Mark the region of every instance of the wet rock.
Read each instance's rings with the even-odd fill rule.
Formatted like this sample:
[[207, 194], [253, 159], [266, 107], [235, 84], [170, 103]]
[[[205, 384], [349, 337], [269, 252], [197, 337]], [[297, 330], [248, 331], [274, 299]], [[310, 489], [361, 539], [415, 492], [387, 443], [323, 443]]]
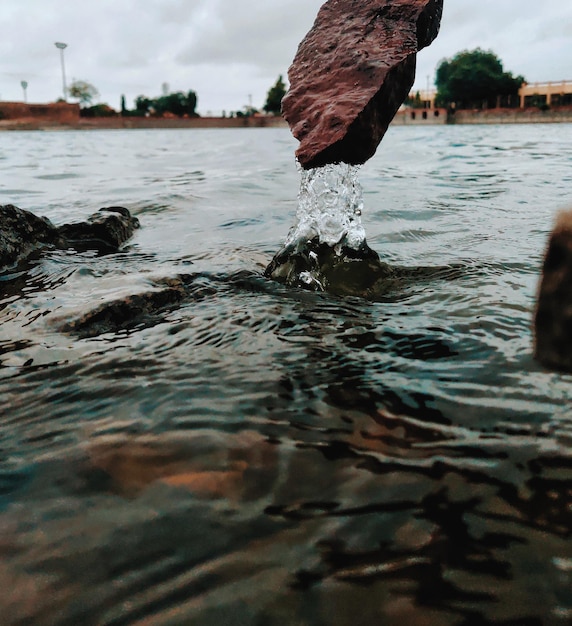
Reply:
[[379, 255], [364, 243], [357, 249], [341, 244], [334, 247], [320, 242], [318, 238], [308, 241], [300, 241], [284, 248], [275, 256], [265, 272], [265, 276], [289, 286], [300, 287], [316, 291], [327, 291], [340, 295], [358, 295], [363, 296], [374, 288], [381, 281], [391, 281], [394, 277], [394, 269], [380, 260]]
[[165, 315], [179, 306], [182, 302], [199, 301], [213, 295], [217, 290], [211, 285], [205, 284], [200, 274], [183, 274], [173, 277], [167, 277], [153, 280], [151, 290], [127, 295], [101, 304], [79, 315], [75, 319], [56, 322], [59, 331], [85, 338], [95, 337], [107, 333], [138, 330], [154, 326], [163, 321]]
[[161, 316], [179, 304], [187, 296], [187, 287], [184, 280], [180, 277], [159, 280], [154, 289], [143, 293], [129, 295], [109, 302], [105, 302], [81, 315], [76, 319], [66, 322], [59, 327], [60, 331], [74, 334], [82, 338], [94, 337], [105, 333], [122, 331], [153, 326], [161, 320]]
[[572, 373], [572, 210], [559, 214], [549, 240], [543, 267], [534, 319], [535, 341], [534, 350], [535, 358], [547, 367]]
[[356, 164], [364, 163], [374, 154], [394, 115], [407, 96], [414, 82], [417, 52], [431, 43], [438, 34], [443, 5], [443, 0], [329, 0], [322, 7], [312, 28], [300, 45], [288, 73], [290, 88], [282, 103], [283, 113], [300, 145], [296, 154], [302, 166], [307, 169], [337, 162]]
[[12, 266], [29, 256], [33, 251], [46, 245], [55, 245], [62, 242], [57, 229], [46, 217], [39, 217], [30, 212], [11, 205], [2, 205], [0, 209], [0, 269]]
[[62, 249], [71, 248], [82, 251], [87, 250], [98, 250], [102, 252], [114, 252], [133, 235], [135, 229], [139, 227], [139, 222], [126, 208], [120, 207], [102, 208], [83, 222], [67, 224], [59, 227], [54, 226], [48, 219], [11, 205], [2, 205], [0, 209], [0, 271], [13, 266], [25, 259], [34, 252], [40, 250], [46, 246], [50, 246]]
[[265, 276], [291, 287], [297, 287], [314, 291], [324, 291], [341, 296], [355, 296], [375, 300], [409, 287], [421, 280], [441, 279], [448, 280], [456, 279], [463, 274], [464, 268], [460, 265], [427, 267], [423, 266], [411, 267], [390, 265], [382, 261], [377, 253], [364, 242], [356, 249], [343, 243], [333, 246], [320, 242], [317, 237], [309, 241], [301, 240], [284, 248], [277, 253], [265, 271]]
[[58, 228], [59, 235], [68, 242], [68, 246], [81, 250], [94, 249], [104, 251], [115, 251], [133, 235], [135, 229], [139, 228], [139, 222], [137, 218], [133, 217], [125, 207], [106, 207], [93, 214], [84, 222], [66, 224]]

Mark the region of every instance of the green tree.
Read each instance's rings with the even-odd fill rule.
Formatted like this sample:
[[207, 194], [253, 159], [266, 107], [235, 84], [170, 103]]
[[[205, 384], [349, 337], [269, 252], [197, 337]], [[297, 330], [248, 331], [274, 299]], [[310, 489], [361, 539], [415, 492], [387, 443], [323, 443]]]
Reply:
[[172, 93], [160, 97], [155, 100], [153, 107], [158, 115], [163, 115], [166, 113], [171, 113], [177, 116], [183, 116], [186, 111], [186, 96], [181, 92], [178, 92]]
[[169, 113], [180, 117], [186, 115], [192, 117], [197, 116], [196, 109], [198, 99], [196, 93], [191, 90], [186, 94], [182, 92], [176, 92], [167, 94], [154, 99], [150, 99], [144, 96], [140, 96], [135, 99], [135, 105], [137, 113], [141, 115], [152, 112], [160, 116]]
[[78, 99], [81, 106], [88, 106], [93, 100], [99, 96], [99, 92], [93, 85], [86, 81], [79, 80], [75, 80], [69, 85], [68, 92], [70, 97]]
[[153, 105], [153, 101], [145, 96], [141, 95], [135, 99], [135, 107], [137, 112], [141, 115], [148, 113], [151, 109]]
[[190, 90], [187, 94], [187, 111], [190, 116], [197, 116], [196, 108], [198, 103], [198, 98], [196, 92]]
[[281, 102], [286, 93], [286, 87], [282, 75], [280, 75], [275, 83], [268, 92], [266, 102], [263, 108], [267, 113], [271, 113], [277, 115], [281, 113]]
[[95, 105], [81, 108], [81, 117], [87, 117], [91, 118], [96, 117], [113, 117], [117, 115], [117, 112], [111, 107], [107, 104], [104, 103]]
[[504, 71], [502, 63], [495, 53], [478, 48], [472, 51], [461, 51], [451, 59], [445, 59], [439, 64], [436, 74], [437, 98], [438, 104], [446, 106], [455, 103], [457, 108], [469, 108], [494, 107], [500, 99], [516, 95], [524, 80], [522, 76], [513, 77], [512, 73]]

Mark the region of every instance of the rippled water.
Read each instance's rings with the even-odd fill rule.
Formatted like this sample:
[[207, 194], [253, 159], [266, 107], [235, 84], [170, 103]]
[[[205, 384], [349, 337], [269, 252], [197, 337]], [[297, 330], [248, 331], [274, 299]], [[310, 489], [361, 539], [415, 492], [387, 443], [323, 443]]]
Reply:
[[[139, 217], [142, 227], [121, 253], [110, 255], [49, 251], [0, 279], [0, 596], [2, 624], [438, 624], [569, 625], [572, 620], [572, 376], [546, 372], [531, 359], [531, 319], [541, 257], [555, 212], [571, 204], [572, 125], [392, 128], [376, 155], [360, 172], [365, 202], [362, 218], [369, 244], [388, 262], [412, 267], [454, 265], [459, 271], [400, 285], [377, 302], [290, 289], [263, 278], [263, 269], [283, 243], [294, 220], [300, 178], [293, 159], [295, 143], [286, 129], [5, 133], [0, 136], [0, 204], [12, 203], [48, 217], [57, 224], [85, 217], [102, 205], [124, 205]], [[80, 333], [73, 324], [106, 302], [160, 290], [174, 284], [177, 297], [150, 311]]]

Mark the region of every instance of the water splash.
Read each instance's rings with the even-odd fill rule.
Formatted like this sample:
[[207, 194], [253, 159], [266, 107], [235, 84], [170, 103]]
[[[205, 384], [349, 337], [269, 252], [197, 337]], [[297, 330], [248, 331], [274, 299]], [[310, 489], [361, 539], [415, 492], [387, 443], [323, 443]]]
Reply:
[[363, 191], [358, 179], [359, 167], [342, 163], [306, 170], [301, 169], [301, 185], [298, 197], [297, 221], [290, 231], [285, 243], [286, 247], [299, 243], [314, 240], [332, 247], [342, 244], [350, 248], [357, 249], [365, 243], [365, 232], [361, 222], [361, 216], [363, 208]]
[[388, 283], [392, 285], [395, 278], [393, 269], [381, 261], [378, 254], [367, 245], [361, 218], [363, 207], [363, 191], [358, 179], [359, 166], [338, 163], [308, 170], [301, 169], [301, 183], [295, 224], [290, 230], [284, 246], [275, 256], [265, 271], [266, 276], [288, 285], [316, 291], [328, 291], [342, 295], [371, 295], [372, 291], [386, 291]]

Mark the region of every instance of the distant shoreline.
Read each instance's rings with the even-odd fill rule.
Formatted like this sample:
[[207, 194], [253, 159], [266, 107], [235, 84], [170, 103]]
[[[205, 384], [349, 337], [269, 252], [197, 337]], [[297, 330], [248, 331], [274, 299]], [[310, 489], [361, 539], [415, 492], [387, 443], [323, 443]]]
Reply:
[[[0, 131], [98, 130], [131, 129], [171, 129], [288, 128], [287, 122], [281, 116], [259, 116], [224, 118], [220, 117], [169, 118], [117, 116], [113, 117], [64, 119], [40, 117], [26, 117], [7, 119], [0, 119]], [[391, 125], [407, 126], [490, 124], [572, 123], [572, 107], [543, 110], [537, 109], [500, 109], [478, 110], [458, 110], [453, 114], [445, 109], [406, 109], [398, 112]]]
[[219, 128], [265, 128], [288, 127], [287, 122], [280, 116], [258, 116], [225, 118], [217, 117], [167, 118], [116, 116], [118, 117], [82, 118], [76, 121], [65, 121], [35, 118], [5, 119], [0, 121], [0, 131], [29, 130], [94, 130], [133, 129], [161, 129], [194, 128], [198, 129]]
[[572, 123], [572, 107], [565, 107], [551, 108], [544, 110], [535, 107], [523, 109], [517, 108], [505, 108], [477, 110], [458, 110], [454, 111], [443, 108], [425, 109], [406, 109], [398, 112], [392, 123], [396, 125], [410, 125], [414, 126], [435, 125], [516, 124], [561, 123]]

